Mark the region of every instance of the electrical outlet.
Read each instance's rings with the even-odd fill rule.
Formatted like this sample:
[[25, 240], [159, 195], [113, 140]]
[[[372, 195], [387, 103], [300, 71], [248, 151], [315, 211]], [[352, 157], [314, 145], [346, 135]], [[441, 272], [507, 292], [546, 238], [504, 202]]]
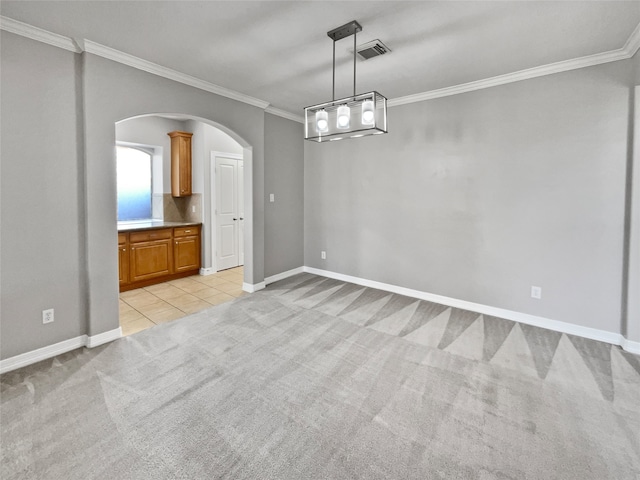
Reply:
[[325, 260], [326, 258], [326, 251], [321, 251], [321, 259]]
[[537, 299], [541, 299], [542, 291], [541, 287], [537, 286], [532, 286], [531, 289], [531, 297]]
[[42, 311], [42, 323], [45, 324], [54, 322], [54, 309], [48, 309]]
[[196, 207], [194, 204], [192, 207], [192, 213], [195, 213], [196, 211]]

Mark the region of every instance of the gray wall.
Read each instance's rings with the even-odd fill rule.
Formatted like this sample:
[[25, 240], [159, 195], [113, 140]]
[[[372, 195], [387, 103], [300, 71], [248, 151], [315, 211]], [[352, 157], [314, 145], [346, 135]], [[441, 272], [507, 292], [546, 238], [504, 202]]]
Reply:
[[[0, 82], [1, 108], [1, 197], [0, 304], [1, 356], [5, 358], [85, 334], [87, 301], [85, 284], [84, 205], [82, 150], [82, 135], [77, 113], [81, 106], [77, 58], [73, 53], [2, 32], [0, 56], [2, 63]], [[42, 325], [42, 309], [55, 308], [55, 323]]]
[[[622, 287], [625, 185], [630, 88], [634, 67], [630, 60], [599, 66], [389, 109], [389, 134], [326, 144], [305, 143], [305, 265], [441, 295], [614, 332], [620, 332]], [[531, 285], [542, 286], [542, 300], [530, 298]], [[327, 250], [327, 260], [320, 260], [320, 250]]]
[[229, 153], [243, 154], [242, 146], [223, 131], [202, 122], [190, 120], [186, 122], [189, 131], [194, 133], [192, 146], [194, 163], [193, 175], [194, 187], [203, 192], [202, 213], [203, 230], [202, 234], [203, 268], [212, 268], [214, 261], [213, 256], [215, 237], [211, 220], [211, 195], [213, 191], [211, 183], [211, 151], [217, 151]]
[[[304, 183], [304, 168], [303, 125], [271, 114], [265, 114], [265, 251], [265, 277], [281, 273], [302, 266], [304, 261], [303, 249], [304, 221], [303, 193]], [[269, 196], [272, 192], [275, 196], [275, 202], [269, 203]]]
[[628, 340], [640, 343], [640, 54], [636, 54], [633, 59], [635, 65], [634, 80], [633, 78], [634, 93], [631, 99], [632, 108], [633, 128], [630, 128], [630, 153], [628, 157], [627, 179], [627, 241], [625, 245], [626, 260], [628, 265], [626, 283], [625, 313], [623, 327], [623, 333]]
[[84, 62], [84, 83], [87, 214], [87, 250], [90, 297], [89, 312], [89, 329], [91, 336], [117, 327], [117, 264], [108, 252], [116, 252], [115, 213], [113, 207], [115, 200], [115, 170], [113, 166], [114, 122], [141, 114], [173, 112], [196, 116], [225, 126], [239, 135], [246, 145], [253, 146], [253, 167], [246, 175], [252, 175], [253, 202], [247, 215], [254, 221], [245, 225], [247, 235], [253, 237], [253, 249], [245, 253], [246, 263], [252, 267], [245, 269], [245, 282], [254, 283], [262, 281], [264, 273], [264, 162], [263, 157], [264, 135], [264, 113], [261, 109], [184, 85], [86, 53], [82, 55]]
[[120, 122], [115, 126], [116, 132], [116, 140], [119, 141], [133, 143], [138, 143], [162, 148], [163, 165], [162, 170], [162, 190], [154, 193], [171, 193], [171, 140], [167, 133], [176, 130], [184, 130], [186, 122], [158, 117], [147, 116], [130, 119]]
[[[246, 234], [253, 237], [253, 248], [246, 252], [245, 282], [257, 283], [263, 280], [265, 251], [264, 226], [264, 175], [265, 113], [261, 109], [162, 78], [87, 53], [79, 55], [2, 31], [1, 46], [2, 141], [1, 244], [1, 358], [7, 358], [84, 334], [95, 335], [118, 328], [117, 234], [116, 225], [115, 122], [138, 115], [160, 113], [180, 113], [206, 119], [231, 134], [235, 133], [251, 157], [252, 168], [244, 174], [249, 176], [254, 200], [246, 207], [253, 220], [245, 225]], [[41, 325], [41, 310], [55, 307], [56, 319], [53, 324]], [[302, 249], [300, 235], [295, 248]], [[303, 204], [300, 191], [297, 203]]]

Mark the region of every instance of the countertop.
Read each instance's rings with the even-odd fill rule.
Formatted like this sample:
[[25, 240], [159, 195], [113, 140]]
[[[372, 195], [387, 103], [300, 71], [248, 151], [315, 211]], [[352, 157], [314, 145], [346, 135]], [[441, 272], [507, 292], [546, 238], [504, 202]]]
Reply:
[[118, 232], [123, 232], [167, 228], [189, 226], [196, 226], [202, 224], [199, 222], [175, 222], [153, 221], [145, 221], [147, 222], [118, 223]]

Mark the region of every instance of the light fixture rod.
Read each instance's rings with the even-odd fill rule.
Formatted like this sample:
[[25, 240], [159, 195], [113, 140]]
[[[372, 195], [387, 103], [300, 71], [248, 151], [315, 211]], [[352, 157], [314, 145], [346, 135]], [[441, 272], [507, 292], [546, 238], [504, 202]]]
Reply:
[[357, 32], [362, 31], [362, 26], [356, 21], [354, 20], [348, 23], [326, 33], [333, 41], [333, 78], [332, 97], [335, 101], [335, 41], [354, 35], [354, 47], [353, 60], [354, 64], [353, 89], [353, 96], [356, 97], [356, 36]]
[[333, 73], [332, 92], [332, 99], [335, 100], [335, 39], [333, 42]]
[[353, 94], [355, 98], [356, 92], [356, 42], [357, 30], [355, 30], [354, 33], [354, 42], [353, 63]]

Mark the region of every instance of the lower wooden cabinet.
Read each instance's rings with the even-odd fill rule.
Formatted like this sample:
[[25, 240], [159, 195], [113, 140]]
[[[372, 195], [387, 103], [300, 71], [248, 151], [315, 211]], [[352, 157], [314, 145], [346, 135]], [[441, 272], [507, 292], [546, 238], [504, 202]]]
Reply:
[[172, 257], [171, 240], [157, 240], [148, 242], [130, 243], [130, 282], [136, 282], [162, 276], [170, 275], [172, 273]]
[[180, 272], [193, 270], [200, 267], [200, 238], [195, 236], [191, 237], [176, 238], [174, 246], [174, 260], [175, 272]]
[[127, 243], [127, 235], [123, 233], [119, 233], [118, 238], [118, 254], [119, 276], [119, 281], [120, 287], [129, 283], [129, 255]]
[[[201, 263], [200, 238], [200, 226], [168, 228], [154, 230], [134, 231], [125, 234], [119, 232], [120, 284], [120, 291], [128, 290], [194, 274], [200, 269]], [[121, 243], [120, 235], [125, 235], [124, 243]]]

